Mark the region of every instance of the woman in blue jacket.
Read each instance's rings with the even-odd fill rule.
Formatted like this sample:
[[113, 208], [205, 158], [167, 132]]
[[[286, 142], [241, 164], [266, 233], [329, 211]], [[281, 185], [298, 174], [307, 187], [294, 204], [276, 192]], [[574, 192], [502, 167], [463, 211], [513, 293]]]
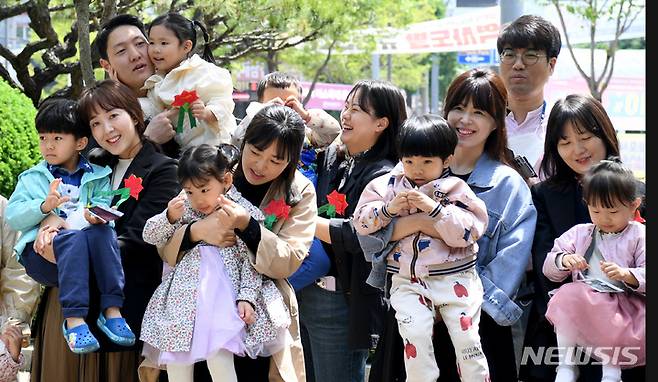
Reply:
[[[507, 92], [499, 76], [488, 69], [473, 69], [459, 75], [449, 86], [444, 104], [444, 116], [459, 135], [459, 142], [450, 166], [452, 174], [465, 180], [477, 195], [486, 204], [489, 220], [485, 234], [478, 241], [477, 269], [485, 289], [480, 326], [482, 349], [489, 363], [491, 382], [508, 382], [517, 380], [511, 325], [520, 318], [522, 311], [514, 300], [529, 261], [537, 216], [527, 184], [515, 168], [507, 144], [505, 122]], [[385, 330], [378, 344], [370, 375], [370, 381], [405, 381], [403, 343], [398, 331], [394, 310], [388, 309]], [[397, 218], [399, 224], [390, 224], [392, 228], [378, 237], [359, 238], [366, 254], [386, 250], [386, 244], [421, 230], [426, 233], [431, 229], [431, 221], [417, 215]], [[456, 357], [445, 325], [438, 316], [433, 339], [437, 360], [441, 374], [439, 381], [459, 381]]]

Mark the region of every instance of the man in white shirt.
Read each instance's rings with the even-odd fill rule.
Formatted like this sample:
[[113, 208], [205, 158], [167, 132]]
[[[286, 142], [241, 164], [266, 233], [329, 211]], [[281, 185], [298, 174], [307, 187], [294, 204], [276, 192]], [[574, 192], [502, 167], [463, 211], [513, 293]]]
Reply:
[[[95, 40], [95, 44], [100, 56], [100, 65], [108, 73], [111, 78], [124, 84], [134, 91], [139, 100], [143, 111], [148, 115], [152, 106], [146, 96], [146, 90], [142, 90], [145, 80], [155, 72], [148, 54], [149, 41], [146, 36], [144, 26], [137, 16], [122, 14], [114, 17], [102, 26]], [[147, 125], [144, 136], [161, 146], [165, 154], [174, 158], [178, 158], [179, 145], [174, 141], [175, 130], [171, 119], [179, 112], [173, 109], [155, 115], [150, 121], [146, 121]]]
[[506, 118], [506, 126], [508, 133], [508, 146], [516, 156], [525, 157], [532, 168], [538, 174], [543, 151], [548, 112], [544, 98], [544, 87], [554, 70], [561, 47], [560, 31], [551, 23], [542, 17], [534, 15], [523, 15], [503, 28], [497, 40], [497, 49], [500, 56], [500, 74], [505, 84], [508, 95], [508, 114]]

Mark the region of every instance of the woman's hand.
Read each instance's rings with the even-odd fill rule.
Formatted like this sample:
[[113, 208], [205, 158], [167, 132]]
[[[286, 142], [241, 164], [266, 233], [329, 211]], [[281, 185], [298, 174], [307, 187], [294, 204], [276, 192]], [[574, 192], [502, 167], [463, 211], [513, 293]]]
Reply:
[[256, 318], [254, 309], [250, 303], [246, 301], [239, 301], [237, 305], [239, 315], [242, 320], [247, 324], [253, 324]]
[[83, 215], [86, 221], [90, 223], [92, 225], [101, 224], [105, 224], [108, 222], [103, 219], [97, 216], [91, 214], [89, 210], [85, 208], [84, 211]]
[[34, 251], [48, 261], [55, 264], [56, 260], [54, 255], [53, 244], [53, 239], [58, 234], [59, 228], [48, 225], [44, 225], [44, 226], [40, 228], [37, 234], [37, 237], [34, 242], [33, 247]]
[[426, 235], [434, 238], [441, 239], [441, 237], [434, 227], [434, 220], [424, 213], [417, 213], [415, 214], [409, 215], [397, 218], [397, 220], [394, 226], [391, 238], [392, 241], [396, 241], [408, 236], [420, 232]]
[[219, 219], [218, 211], [216, 211], [200, 220], [192, 224], [191, 231], [191, 240], [194, 242], [203, 241], [209, 244], [223, 248], [235, 245], [237, 239], [233, 229], [222, 224]]
[[243, 231], [247, 228], [250, 220], [250, 216], [246, 209], [238, 204], [227, 198], [223, 195], [220, 195], [218, 199], [219, 203], [219, 208], [216, 212], [220, 222], [224, 226]]
[[19, 326], [14, 324], [7, 324], [4, 329], [2, 335], [1, 333], [0, 338], [4, 343], [6, 348], [9, 353], [14, 361], [14, 362], [18, 362], [20, 354], [23, 335], [21, 330]]
[[571, 271], [578, 270], [586, 270], [589, 266], [583, 256], [576, 254], [565, 254], [562, 258], [562, 265]]
[[600, 264], [601, 271], [605, 273], [607, 277], [613, 280], [620, 281], [625, 283], [634, 287], [639, 287], [639, 282], [631, 272], [628, 268], [621, 267], [617, 264], [613, 262], [609, 262], [601, 261]]

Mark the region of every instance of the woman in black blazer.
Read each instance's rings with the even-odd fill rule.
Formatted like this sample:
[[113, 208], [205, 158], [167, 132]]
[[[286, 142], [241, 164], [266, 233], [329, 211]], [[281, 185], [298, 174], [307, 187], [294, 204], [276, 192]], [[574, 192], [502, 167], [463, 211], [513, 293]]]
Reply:
[[371, 335], [380, 333], [384, 316], [383, 294], [377, 289], [365, 283], [372, 266], [364, 258], [351, 218], [361, 193], [369, 181], [390, 171], [397, 161], [394, 142], [400, 126], [406, 118], [406, 105], [401, 90], [388, 82], [371, 80], [363, 80], [357, 82], [346, 98], [340, 121], [342, 128], [341, 140], [344, 145], [332, 145], [318, 157], [318, 181], [316, 189], [318, 206], [326, 205], [328, 196], [333, 190], [345, 195], [348, 205], [343, 214], [330, 218], [323, 214], [316, 219], [316, 237], [323, 241], [323, 246], [331, 261], [331, 266], [328, 276], [318, 283], [313, 283], [297, 292], [307, 374], [314, 375], [315, 381], [363, 381], [368, 350], [372, 345]]
[[[580, 178], [591, 166], [610, 156], [620, 156], [619, 143], [612, 123], [600, 102], [589, 96], [577, 95], [570, 95], [556, 102], [551, 111], [547, 125], [544, 155], [541, 165], [541, 174], [545, 180], [531, 187], [533, 201], [538, 214], [532, 253], [533, 277], [535, 293], [523, 347], [536, 353], [540, 347], [557, 346], [554, 328], [545, 317], [549, 297], [547, 293], [563, 284], [549, 281], [542, 273], [543, 264], [547, 254], [552, 249], [555, 239], [575, 225], [585, 223], [591, 223], [587, 207], [583, 200]], [[528, 364], [521, 366], [520, 380], [530, 382], [553, 382], [555, 378], [555, 366], [542, 364], [536, 366], [528, 356]], [[601, 381], [601, 366], [587, 365], [580, 367], [580, 382]], [[623, 382], [645, 380], [643, 366], [622, 371]], [[638, 181], [638, 191], [644, 199], [645, 184]], [[644, 216], [644, 201], [640, 210], [640, 215]]]
[[[138, 339], [145, 309], [152, 294], [161, 281], [162, 263], [155, 246], [145, 243], [142, 238], [142, 232], [145, 221], [166, 208], [168, 201], [181, 191], [176, 176], [176, 161], [158, 152], [154, 144], [142, 137], [145, 127], [139, 102], [128, 88], [117, 82], [105, 80], [84, 91], [79, 101], [80, 119], [91, 126], [92, 134], [100, 147], [91, 151], [89, 157], [91, 162], [112, 167], [112, 190], [128, 186], [125, 181], [131, 176], [140, 179], [143, 189], [120, 205], [118, 209], [124, 214], [115, 224], [125, 278], [123, 316]], [[79, 356], [71, 353], [62, 337], [61, 328], [62, 317], [57, 288], [45, 291], [37, 319], [35, 349], [32, 360], [31, 381], [138, 382], [137, 370], [140, 362], [141, 340], [131, 347], [122, 347], [115, 345], [99, 332], [93, 319], [99, 315], [99, 293], [97, 289], [90, 289], [89, 327], [101, 344], [100, 351]], [[113, 201], [113, 206], [120, 199], [117, 195]], [[96, 286], [95, 282], [90, 282], [90, 286]]]

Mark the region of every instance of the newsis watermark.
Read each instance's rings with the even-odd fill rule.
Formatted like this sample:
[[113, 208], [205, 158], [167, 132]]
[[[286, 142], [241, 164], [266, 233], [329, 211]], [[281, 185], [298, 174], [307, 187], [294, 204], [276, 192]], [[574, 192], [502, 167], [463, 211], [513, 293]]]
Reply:
[[524, 347], [522, 355], [521, 364], [526, 365], [531, 364], [538, 365], [542, 364], [552, 366], [556, 366], [563, 362], [562, 358], [566, 356], [566, 365], [584, 365], [588, 364], [599, 365], [606, 365], [611, 364], [619, 366], [631, 366], [637, 364], [638, 360], [639, 347], [539, 347], [536, 349], [529, 347]]

